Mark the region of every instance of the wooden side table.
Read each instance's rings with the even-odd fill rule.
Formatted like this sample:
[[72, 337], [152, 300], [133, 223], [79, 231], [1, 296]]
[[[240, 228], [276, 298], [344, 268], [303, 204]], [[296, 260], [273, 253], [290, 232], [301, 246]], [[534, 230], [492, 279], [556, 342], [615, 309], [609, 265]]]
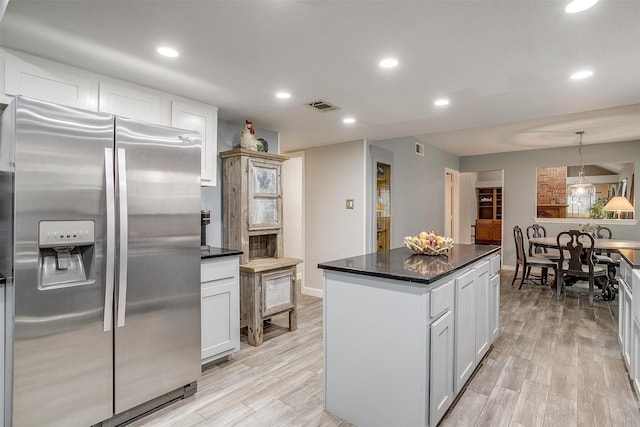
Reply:
[[253, 346], [259, 346], [263, 344], [263, 322], [274, 315], [289, 312], [289, 331], [295, 331], [297, 327], [297, 300], [295, 284], [296, 278], [296, 265], [303, 260], [291, 258], [259, 258], [244, 264], [240, 265], [241, 283], [240, 312], [241, 318], [240, 327], [247, 326], [248, 343]]

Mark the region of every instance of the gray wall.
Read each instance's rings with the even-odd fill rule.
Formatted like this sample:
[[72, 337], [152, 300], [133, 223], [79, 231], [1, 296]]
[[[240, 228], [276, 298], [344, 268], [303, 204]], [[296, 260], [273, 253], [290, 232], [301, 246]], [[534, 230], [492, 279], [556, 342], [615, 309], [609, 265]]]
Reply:
[[[575, 165], [579, 162], [577, 147], [534, 150], [465, 157], [460, 157], [460, 172], [477, 172], [491, 170], [504, 170], [503, 203], [503, 264], [515, 266], [515, 248], [512, 229], [516, 225], [525, 228], [534, 223], [536, 191], [536, 167], [548, 166]], [[636, 162], [636, 171], [640, 162], [640, 140], [605, 144], [585, 145], [583, 149], [583, 164], [590, 164], [612, 162]], [[631, 240], [640, 240], [640, 225], [608, 225], [615, 237]], [[583, 219], [574, 224], [560, 223], [542, 223], [549, 234], [554, 235], [561, 231], [587, 221]], [[638, 189], [639, 178], [636, 172], [635, 189]], [[636, 207], [636, 219], [638, 214]]]
[[[217, 187], [201, 187], [201, 209], [206, 210], [210, 210], [211, 223], [207, 226], [207, 244], [216, 247], [222, 247], [223, 236], [222, 221], [222, 161], [218, 156], [217, 161]], [[217, 139], [217, 152], [224, 152], [240, 145], [240, 134], [244, 126], [244, 123], [222, 120], [218, 120]], [[278, 133], [254, 126], [257, 138], [264, 138], [268, 143], [268, 153], [279, 153], [278, 138]]]
[[[305, 194], [304, 198], [305, 208], [305, 263], [304, 286], [318, 291], [313, 294], [319, 296], [322, 289], [322, 271], [317, 268], [318, 263], [360, 255], [365, 251], [364, 221], [365, 217], [364, 174], [364, 141], [353, 141], [305, 150]], [[354, 209], [345, 209], [345, 199], [354, 199]]]
[[[440, 233], [444, 233], [445, 167], [454, 170], [459, 170], [458, 157], [428, 144], [414, 137], [404, 137], [392, 139], [371, 141], [371, 144], [393, 152], [393, 162], [391, 178], [392, 205], [391, 216], [392, 239], [391, 244], [392, 248], [403, 246], [403, 238], [417, 233], [421, 231], [435, 230]], [[415, 154], [415, 143], [425, 144], [425, 156]]]

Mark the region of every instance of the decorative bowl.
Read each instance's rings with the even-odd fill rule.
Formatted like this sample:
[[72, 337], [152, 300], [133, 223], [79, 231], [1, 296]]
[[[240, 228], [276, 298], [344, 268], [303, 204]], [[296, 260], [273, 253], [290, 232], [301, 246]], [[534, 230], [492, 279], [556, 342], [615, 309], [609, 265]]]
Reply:
[[435, 256], [444, 254], [450, 249], [454, 246], [454, 242], [452, 238], [448, 237], [441, 237], [441, 240], [438, 245], [435, 241], [429, 245], [429, 243], [422, 245], [419, 239], [416, 243], [414, 236], [409, 236], [404, 238], [404, 242], [405, 246], [414, 251], [415, 253], [420, 254]]

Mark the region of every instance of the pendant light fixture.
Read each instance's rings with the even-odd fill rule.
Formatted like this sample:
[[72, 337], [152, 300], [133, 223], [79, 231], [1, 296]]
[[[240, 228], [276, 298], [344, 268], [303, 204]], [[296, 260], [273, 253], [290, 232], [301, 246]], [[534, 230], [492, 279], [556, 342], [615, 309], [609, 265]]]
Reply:
[[582, 158], [582, 138], [585, 131], [579, 131], [575, 133], [579, 135], [579, 157], [580, 165], [579, 174], [578, 178], [575, 183], [569, 185], [567, 188], [570, 197], [574, 197], [589, 196], [590, 198], [595, 195], [595, 186], [587, 181], [584, 176], [584, 168]]

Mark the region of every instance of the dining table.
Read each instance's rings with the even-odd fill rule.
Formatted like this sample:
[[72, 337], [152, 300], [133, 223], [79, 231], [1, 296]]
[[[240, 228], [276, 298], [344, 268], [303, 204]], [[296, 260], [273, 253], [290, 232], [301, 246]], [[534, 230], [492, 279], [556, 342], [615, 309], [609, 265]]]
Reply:
[[[593, 248], [596, 249], [609, 252], [625, 249], [637, 250], [640, 249], [640, 241], [616, 239], [595, 238], [593, 241]], [[548, 248], [554, 248], [559, 249], [558, 242], [556, 237], [537, 237], [528, 239], [531, 246], [536, 246]], [[581, 242], [584, 248], [588, 248], [590, 245], [590, 239], [580, 239]], [[568, 236], [561, 239], [560, 243], [563, 247], [569, 242], [570, 238]], [[557, 287], [556, 290], [559, 299], [561, 291], [561, 287], [556, 285], [558, 284], [557, 278], [554, 278], [554, 283]], [[610, 271], [608, 275], [615, 275], [615, 266], [613, 266], [613, 271]]]
[[[608, 251], [617, 251], [621, 249], [640, 249], [640, 241], [615, 239], [596, 239], [594, 241], [594, 249], [598, 249]], [[558, 248], [558, 243], [556, 237], [538, 237], [534, 238], [530, 238], [529, 241], [530, 245], [552, 248]], [[582, 243], [587, 247], [589, 246], [589, 241], [585, 239]], [[569, 237], [560, 242], [561, 244], [569, 241]]]

